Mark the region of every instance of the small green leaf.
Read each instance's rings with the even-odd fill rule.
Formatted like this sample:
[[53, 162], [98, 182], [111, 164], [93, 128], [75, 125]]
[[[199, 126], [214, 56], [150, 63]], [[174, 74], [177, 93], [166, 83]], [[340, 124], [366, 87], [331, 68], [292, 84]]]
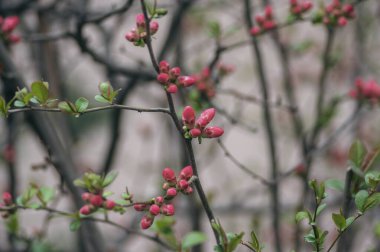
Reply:
[[319, 205], [316, 212], [317, 216], [326, 208], [327, 204], [324, 203], [324, 204]]
[[15, 214], [11, 214], [8, 218], [4, 220], [6, 224], [6, 229], [8, 233], [13, 234], [17, 234], [19, 230], [19, 221], [17, 213], [13, 213]]
[[258, 238], [255, 232], [252, 229], [251, 234], [251, 240], [250, 244], [255, 250], [259, 252], [261, 250], [261, 246]]
[[182, 249], [185, 250], [197, 245], [204, 243], [207, 239], [207, 236], [202, 232], [198, 232], [194, 231], [187, 234], [186, 235], [183, 239], [182, 242]]
[[47, 101], [48, 97], [48, 86], [46, 82], [38, 81], [37, 82], [33, 82], [31, 86], [32, 93], [38, 101], [40, 104], [44, 104]]
[[0, 112], [1, 116], [6, 117], [8, 116], [8, 112], [7, 105], [5, 100], [1, 95], [0, 98]]
[[16, 107], [20, 107], [21, 108], [26, 106], [24, 102], [17, 100], [14, 102], [14, 106]]
[[102, 183], [102, 186], [105, 187], [111, 184], [116, 178], [118, 174], [116, 171], [111, 171], [111, 172], [107, 174]]
[[42, 198], [41, 198], [44, 203], [47, 203], [53, 199], [55, 194], [55, 190], [51, 188], [45, 187], [41, 187], [39, 190], [41, 194]]
[[96, 95], [95, 98], [95, 100], [101, 103], [110, 103], [110, 101], [105, 98], [104, 97], [100, 95]]
[[72, 108], [68, 102], [64, 101], [63, 102], [59, 102], [58, 107], [61, 111], [72, 114], [73, 113], [74, 113], [76, 112], [72, 110]]
[[37, 209], [41, 207], [41, 204], [39, 203], [34, 202], [32, 203], [31, 203], [27, 206], [32, 209]]
[[228, 243], [228, 247], [227, 251], [230, 252], [234, 251], [236, 248], [240, 243], [244, 235], [244, 232], [242, 232], [238, 234], [231, 233], [227, 233]]
[[376, 206], [380, 204], [380, 193], [378, 192], [373, 194], [368, 197], [363, 208], [363, 211], [365, 211]]
[[74, 220], [70, 223], [70, 231], [75, 232], [73, 231], [77, 231], [80, 227], [81, 225], [81, 221], [78, 219]]
[[331, 189], [339, 191], [343, 191], [344, 189], [344, 182], [340, 180], [336, 179], [330, 179], [325, 182], [326, 187]]
[[351, 146], [349, 152], [349, 159], [354, 163], [356, 167], [360, 167], [364, 159], [367, 152], [367, 151], [363, 144], [358, 140], [356, 140]]
[[86, 188], [86, 186], [85, 182], [81, 179], [75, 179], [73, 183], [74, 183], [75, 186], [79, 187]]
[[298, 223], [304, 219], [308, 219], [310, 223], [310, 220], [311, 222], [310, 215], [308, 212], [304, 211], [300, 211], [299, 213], [298, 211], [295, 218], [297, 223]]
[[355, 217], [350, 217], [346, 219], [346, 227], [348, 227], [352, 224], [355, 219]]
[[213, 22], [209, 22], [208, 25], [209, 33], [212, 38], [219, 38], [221, 35], [221, 28], [219, 22], [215, 21], [211, 21]]
[[89, 104], [89, 101], [85, 98], [81, 97], [77, 99], [75, 103], [76, 111], [80, 113], [84, 112], [87, 108]]
[[99, 84], [99, 90], [101, 94], [104, 98], [109, 99], [114, 91], [113, 88], [109, 82], [103, 82]]
[[358, 210], [362, 212], [364, 211], [364, 206], [369, 195], [367, 191], [365, 190], [360, 190], [355, 196], [355, 204]]
[[332, 218], [339, 231], [342, 231], [346, 226], [346, 220], [344, 216], [340, 214], [333, 213], [332, 216]]

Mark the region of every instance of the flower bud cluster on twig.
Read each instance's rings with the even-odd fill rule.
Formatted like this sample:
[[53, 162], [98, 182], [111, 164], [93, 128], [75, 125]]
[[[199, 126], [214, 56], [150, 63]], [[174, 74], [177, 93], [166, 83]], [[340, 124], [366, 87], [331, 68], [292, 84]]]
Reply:
[[19, 24], [20, 22], [19, 18], [16, 16], [11, 16], [4, 18], [0, 16], [0, 25], [1, 29], [0, 32], [0, 36], [5, 42], [10, 44], [19, 42], [21, 40], [20, 36], [13, 34], [13, 32]]
[[[131, 30], [130, 32], [126, 33], [125, 37], [128, 41], [132, 42], [135, 46], [139, 46], [144, 47], [145, 45], [145, 40], [147, 36], [146, 27], [146, 20], [145, 22], [144, 14], [141, 13], [136, 16], [136, 27], [132, 29]], [[159, 26], [158, 22], [152, 20], [149, 24], [150, 31], [150, 35], [153, 35], [157, 33]]]

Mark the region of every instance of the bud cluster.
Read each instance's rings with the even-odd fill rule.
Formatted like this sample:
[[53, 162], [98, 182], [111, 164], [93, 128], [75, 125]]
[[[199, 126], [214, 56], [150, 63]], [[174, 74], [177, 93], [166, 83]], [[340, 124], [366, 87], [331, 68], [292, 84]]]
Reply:
[[187, 87], [192, 86], [195, 82], [195, 78], [191, 76], [181, 76], [181, 70], [179, 67], [175, 67], [171, 68], [170, 67], [169, 63], [166, 61], [161, 61], [159, 64], [159, 73], [157, 76], [157, 81], [164, 86], [165, 90], [170, 93], [175, 93], [178, 91], [178, 87], [183, 86], [183, 87]]
[[162, 187], [165, 191], [165, 196], [158, 196], [154, 198], [149, 202], [139, 203], [134, 203], [134, 208], [136, 211], [147, 212], [140, 221], [140, 225], [142, 229], [147, 229], [154, 223], [154, 218], [160, 214], [167, 216], [172, 216], [175, 214], [175, 210], [174, 206], [171, 202], [178, 194], [178, 192], [188, 195], [193, 192], [191, 185], [195, 177], [193, 177], [193, 171], [191, 166], [185, 166], [180, 172], [180, 173], [177, 179], [174, 171], [170, 168], [165, 168], [162, 172], [162, 176], [165, 181]]
[[367, 99], [371, 101], [372, 102], [376, 102], [380, 100], [380, 85], [374, 80], [370, 80], [366, 82], [360, 78], [355, 81], [355, 86], [356, 87], [351, 90], [350, 90], [349, 94], [352, 98], [361, 99]]
[[[146, 23], [145, 19], [144, 14], [141, 13], [136, 16], [136, 27], [132, 29], [131, 30], [130, 32], [126, 33], [125, 38], [136, 46], [145, 46], [145, 39], [147, 35], [146, 28]], [[150, 35], [154, 35], [158, 30], [159, 26], [158, 22], [152, 20], [149, 24]]]
[[207, 67], [202, 70], [199, 74], [193, 76], [195, 79], [195, 85], [198, 90], [203, 94], [204, 94], [209, 98], [211, 98], [215, 96], [215, 79], [219, 80], [223, 77], [229, 74], [234, 71], [234, 67], [230, 65], [222, 64], [218, 64], [216, 69], [216, 73], [215, 77], [212, 76], [209, 68]]
[[325, 13], [323, 19], [323, 23], [327, 25], [336, 26], [341, 26], [341, 27], [346, 25], [348, 21], [348, 19], [351, 19], [355, 18], [355, 13], [353, 5], [349, 4], [341, 4], [339, 0], [334, 0], [334, 1], [325, 7]]
[[2, 199], [5, 206], [9, 206], [13, 204], [13, 200], [12, 195], [8, 192], [4, 192], [2, 195]]
[[16, 43], [20, 41], [20, 36], [16, 35], [13, 34], [13, 32], [18, 25], [20, 21], [18, 17], [16, 16], [11, 16], [4, 18], [0, 16], [0, 28], [1, 26], [0, 36], [8, 43]]
[[182, 116], [183, 128], [185, 132], [185, 138], [214, 138], [219, 137], [225, 133], [223, 129], [219, 127], [213, 126], [206, 127], [211, 121], [214, 118], [216, 109], [212, 108], [207, 109], [202, 112], [196, 121], [195, 113], [194, 109], [190, 106], [186, 106], [183, 111]]
[[95, 194], [87, 192], [86, 192], [82, 194], [82, 198], [87, 204], [85, 205], [79, 210], [80, 214], [84, 215], [88, 215], [96, 211], [100, 208], [106, 209], [108, 210], [112, 210], [116, 207], [116, 203], [112, 200], [106, 199], [100, 194]]
[[290, 0], [290, 13], [295, 16], [299, 18], [301, 18], [302, 14], [303, 14], [309, 11], [313, 7], [313, 3], [311, 1], [295, 0]]
[[277, 25], [273, 17], [273, 13], [272, 6], [268, 5], [265, 7], [264, 14], [262, 15], [256, 15], [255, 18], [257, 25], [252, 27], [250, 31], [251, 35], [255, 36], [260, 34], [266, 31], [274, 29]]

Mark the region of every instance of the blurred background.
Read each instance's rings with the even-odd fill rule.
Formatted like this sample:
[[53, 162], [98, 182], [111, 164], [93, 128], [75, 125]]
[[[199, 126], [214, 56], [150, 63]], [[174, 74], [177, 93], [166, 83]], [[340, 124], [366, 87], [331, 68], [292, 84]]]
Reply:
[[[159, 29], [152, 42], [157, 58], [167, 60], [173, 66], [180, 66], [185, 74], [198, 76], [198, 84], [175, 95], [175, 104], [179, 115], [186, 104], [196, 108], [198, 114], [207, 107], [215, 107], [217, 111], [213, 124], [224, 128], [225, 134], [219, 139], [206, 139], [200, 144], [193, 142], [201, 180], [215, 214], [227, 232], [245, 232], [247, 241], [253, 228], [265, 246], [265, 251], [275, 251], [270, 187], [244, 170], [241, 166], [266, 179], [271, 180], [271, 158], [263, 110], [266, 105], [270, 108], [277, 153], [279, 214], [279, 231], [283, 251], [291, 251], [296, 245], [294, 216], [300, 205], [308, 201], [304, 198], [302, 176], [305, 158], [293, 121], [294, 114], [298, 114], [303, 126], [302, 133], [309, 134], [315, 125], [318, 87], [324, 66], [323, 60], [328, 33], [323, 25], [314, 25], [309, 21], [318, 7], [331, 1], [313, 1], [314, 8], [305, 15], [305, 19], [259, 37], [258, 41], [269, 93], [268, 101], [263, 101], [257, 59], [253, 51], [244, 14], [244, 1], [210, 0], [159, 0], [157, 6], [168, 9], [168, 15], [158, 19]], [[0, 14], [4, 17], [14, 15], [20, 17], [20, 24], [14, 32], [22, 38], [19, 43], [5, 45], [8, 54], [1, 56], [2, 72], [1, 94], [8, 100], [17, 88], [41, 79], [49, 83], [51, 96], [63, 100], [74, 100], [82, 95], [90, 100], [90, 107], [102, 106], [92, 98], [98, 93], [98, 84], [105, 81], [122, 90], [117, 99], [117, 103], [139, 107], [167, 107], [167, 101], [161, 86], [157, 83], [147, 48], [137, 47], [123, 38], [135, 25], [135, 17], [141, 10], [140, 1], [102, 0], [2, 0], [0, 4]], [[154, 113], [140, 113], [118, 110], [108, 110], [84, 115], [79, 118], [57, 113], [26, 112], [14, 114], [0, 121], [0, 146], [3, 151], [0, 167], [0, 191], [10, 191], [15, 195], [21, 194], [31, 183], [55, 188], [58, 200], [53, 203], [56, 208], [72, 211], [78, 208], [71, 197], [70, 189], [61, 182], [80, 177], [87, 170], [102, 173], [113, 170], [120, 174], [108, 190], [115, 192], [111, 198], [118, 198], [127, 186], [136, 200], [145, 200], [160, 194], [162, 182], [161, 171], [168, 166], [178, 171], [188, 164], [176, 129], [167, 115]], [[356, 100], [347, 96], [357, 78], [379, 80], [378, 62], [380, 7], [379, 1], [367, 0], [355, 5], [356, 18], [343, 27], [336, 28], [329, 53], [330, 64], [325, 77], [324, 105], [331, 113], [308, 154], [314, 158], [308, 169], [308, 176], [318, 180], [337, 179], [344, 180], [347, 168], [348, 151], [352, 142], [358, 138], [370, 149], [376, 148], [380, 142], [379, 109], [375, 106], [365, 106], [359, 109]], [[82, 251], [77, 232], [69, 232], [70, 219], [54, 218], [47, 222], [45, 212], [19, 211], [19, 235], [31, 243], [34, 251]], [[214, 242], [210, 226], [196, 194], [176, 199], [176, 236], [182, 237], [191, 230], [198, 229], [208, 234], [208, 240], [199, 251], [213, 251]], [[104, 251], [165, 251], [155, 243], [98, 222], [95, 226], [99, 233]], [[359, 221], [344, 251], [380, 251], [379, 238], [374, 231], [379, 222], [379, 211], [374, 210]], [[328, 211], [321, 215], [320, 223], [329, 231], [328, 244], [335, 238], [335, 228], [329, 213], [338, 211], [343, 199], [342, 192], [328, 189]], [[290, 105], [284, 85], [284, 67], [278, 41], [284, 44], [289, 58], [286, 65], [291, 76], [296, 103]], [[128, 228], [138, 229], [141, 216], [129, 208], [124, 215], [111, 214], [109, 218]], [[0, 222], [0, 251], [25, 250], [28, 242], [9, 242], [3, 218]], [[286, 22], [289, 12], [289, 0], [271, 1], [275, 18], [279, 24]], [[251, 4], [252, 15], [262, 13], [267, 2], [254, 0]], [[7, 57], [13, 62], [18, 77], [14, 80], [3, 66]], [[312, 251], [302, 240], [307, 231], [307, 225], [303, 222], [298, 251]], [[236, 251], [249, 251], [241, 245]], [[211, 68], [209, 75], [204, 71], [206, 67]]]

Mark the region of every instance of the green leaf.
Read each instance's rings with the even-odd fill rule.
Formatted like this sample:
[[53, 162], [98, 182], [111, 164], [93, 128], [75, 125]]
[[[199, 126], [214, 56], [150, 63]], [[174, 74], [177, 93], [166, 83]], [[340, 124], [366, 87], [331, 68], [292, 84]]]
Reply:
[[380, 222], [376, 224], [374, 230], [375, 235], [379, 238], [380, 238]]
[[370, 171], [372, 172], [368, 172], [365, 176], [365, 182], [371, 189], [375, 190], [378, 185], [380, 182], [380, 172], [376, 171]]
[[95, 100], [101, 103], [110, 103], [110, 101], [105, 98], [104, 97], [100, 95], [96, 95], [95, 98]]
[[297, 223], [298, 223], [304, 219], [308, 219], [310, 223], [311, 220], [310, 215], [308, 212], [304, 211], [300, 211], [299, 213], [298, 211], [295, 218]]
[[81, 179], [75, 179], [73, 183], [74, 183], [75, 186], [79, 187], [86, 188], [86, 183]]
[[333, 213], [332, 216], [332, 218], [339, 231], [342, 231], [346, 226], [346, 220], [344, 216], [340, 214]]
[[363, 144], [358, 140], [356, 140], [351, 146], [349, 152], [349, 159], [354, 163], [356, 167], [360, 167], [364, 159], [367, 152], [367, 151]]
[[103, 82], [99, 84], [99, 90], [101, 94], [104, 98], [109, 99], [114, 91], [113, 88], [109, 82]]
[[236, 248], [240, 243], [244, 235], [244, 232], [242, 232], [238, 234], [231, 233], [227, 233], [228, 243], [228, 248], [227, 252], [231, 252], [235, 250]]
[[255, 250], [259, 252], [261, 250], [261, 246], [258, 238], [257, 237], [256, 233], [252, 230], [251, 233], [251, 240], [250, 244]]
[[6, 117], [8, 116], [8, 110], [7, 105], [5, 100], [1, 95], [0, 98], [0, 112], [1, 116]]
[[4, 220], [6, 224], [6, 229], [8, 233], [13, 234], [17, 234], [19, 230], [19, 221], [17, 213], [15, 213], [8, 216], [8, 218]]
[[17, 100], [14, 102], [14, 106], [16, 107], [20, 107], [21, 108], [26, 106], [24, 102]]
[[42, 197], [41, 198], [44, 203], [47, 203], [53, 199], [55, 195], [55, 190], [51, 188], [46, 187], [42, 187], [39, 189], [39, 193], [40, 192]]
[[80, 113], [84, 112], [87, 108], [89, 104], [89, 101], [85, 98], [81, 97], [77, 99], [75, 103], [76, 111]]
[[58, 107], [61, 111], [72, 114], [73, 113], [74, 113], [76, 112], [72, 110], [72, 106], [70, 106], [69, 102], [63, 101], [64, 102], [59, 102]]
[[70, 231], [75, 232], [73, 231], [77, 231], [80, 227], [81, 225], [81, 221], [78, 219], [74, 220], [70, 223]]
[[364, 206], [366, 202], [369, 195], [367, 191], [365, 190], [360, 190], [355, 196], [355, 204], [358, 210], [362, 212], [364, 212]]
[[380, 204], [380, 193], [378, 192], [377, 192], [373, 194], [368, 197], [363, 208], [364, 212], [365, 211], [376, 206]]
[[330, 179], [325, 182], [326, 187], [334, 190], [340, 191], [344, 191], [344, 182], [340, 180], [336, 179]]
[[111, 172], [107, 174], [102, 183], [102, 186], [105, 187], [111, 184], [116, 178], [118, 174], [116, 171], [111, 171]]
[[326, 208], [327, 204], [324, 203], [324, 204], [319, 205], [316, 212], [317, 216]]
[[31, 203], [27, 206], [32, 209], [37, 209], [41, 207], [41, 204], [39, 203], [34, 202], [32, 203]]
[[38, 81], [37, 82], [33, 82], [31, 86], [32, 93], [36, 98], [40, 104], [44, 104], [47, 101], [48, 97], [48, 85], [46, 82]]
[[346, 227], [348, 227], [352, 224], [355, 219], [355, 217], [350, 217], [346, 219]]
[[208, 27], [209, 33], [212, 38], [220, 38], [221, 34], [221, 28], [219, 22], [216, 21], [212, 21], [208, 23]]
[[197, 245], [204, 243], [207, 239], [207, 236], [202, 232], [198, 232], [194, 231], [187, 234], [186, 235], [183, 239], [182, 242], [182, 249], [185, 250]]

